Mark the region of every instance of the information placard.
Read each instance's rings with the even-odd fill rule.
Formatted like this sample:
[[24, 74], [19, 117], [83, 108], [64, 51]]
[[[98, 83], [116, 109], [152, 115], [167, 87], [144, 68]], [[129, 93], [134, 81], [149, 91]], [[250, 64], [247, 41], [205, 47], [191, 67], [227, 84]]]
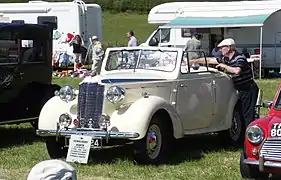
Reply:
[[91, 146], [92, 137], [91, 136], [75, 135], [71, 135], [69, 142], [69, 147], [66, 160], [68, 162], [76, 162], [84, 164], [87, 164], [90, 150]]

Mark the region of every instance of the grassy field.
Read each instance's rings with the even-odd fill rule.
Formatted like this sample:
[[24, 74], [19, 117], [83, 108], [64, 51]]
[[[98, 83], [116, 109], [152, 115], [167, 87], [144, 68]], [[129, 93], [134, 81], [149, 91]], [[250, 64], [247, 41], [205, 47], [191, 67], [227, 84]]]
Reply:
[[146, 41], [146, 40], [156, 27], [155, 25], [148, 24], [147, 21], [147, 15], [139, 14], [132, 14], [126, 13], [118, 14], [118, 15], [105, 12], [103, 15], [103, 42], [105, 46], [118, 44], [116, 45], [123, 45], [127, 46], [128, 40], [126, 33], [130, 30], [133, 30], [135, 33], [135, 35], [138, 40], [139, 44], [140, 44]]
[[[202, 137], [191, 137], [178, 142], [174, 148], [174, 156], [170, 159], [168, 164], [156, 167], [154, 166], [135, 166], [132, 162], [132, 147], [128, 145], [121, 147], [109, 148], [102, 151], [96, 151], [91, 154], [89, 165], [82, 165], [72, 164], [78, 170], [79, 180], [89, 180], [122, 179], [126, 180], [151, 179], [171, 179], [194, 180], [215, 180], [220, 179], [227, 180], [240, 179], [239, 168], [239, 160], [240, 150], [234, 149], [221, 149], [217, 136], [204, 136]], [[44, 143], [41, 138], [35, 136], [34, 131], [27, 123], [22, 125], [4, 126], [0, 126], [0, 179], [11, 180], [24, 180], [32, 167], [39, 162], [43, 160], [49, 159]], [[135, 30], [137, 37], [141, 43], [145, 40], [155, 27], [147, 24], [146, 15], [126, 14], [112, 15], [114, 14], [104, 13], [104, 35], [104, 43], [111, 44], [118, 42], [118, 44], [127, 44], [127, 39], [125, 33], [131, 29]], [[259, 82], [259, 86], [264, 92], [264, 99], [272, 99], [280, 80], [264, 80]], [[61, 79], [55, 78], [53, 82], [62, 85], [72, 85], [77, 87], [80, 79], [63, 78]]]

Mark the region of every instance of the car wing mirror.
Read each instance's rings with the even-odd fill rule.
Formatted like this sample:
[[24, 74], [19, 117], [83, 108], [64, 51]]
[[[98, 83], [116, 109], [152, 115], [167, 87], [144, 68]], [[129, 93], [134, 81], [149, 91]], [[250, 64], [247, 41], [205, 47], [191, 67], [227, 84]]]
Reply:
[[200, 64], [198, 63], [193, 63], [191, 67], [194, 69], [192, 70], [198, 70], [200, 68]]
[[267, 108], [271, 108], [271, 107], [273, 103], [273, 101], [265, 100], [264, 102], [263, 100], [262, 107]]

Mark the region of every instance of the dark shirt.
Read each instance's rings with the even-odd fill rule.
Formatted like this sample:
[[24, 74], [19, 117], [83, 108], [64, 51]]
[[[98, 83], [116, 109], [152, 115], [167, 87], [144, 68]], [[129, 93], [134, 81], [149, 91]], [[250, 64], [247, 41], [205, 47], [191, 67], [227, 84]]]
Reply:
[[217, 58], [218, 63], [223, 63], [231, 67], [239, 67], [241, 68], [241, 72], [238, 74], [230, 74], [234, 84], [237, 90], [248, 90], [254, 82], [252, 72], [252, 70], [245, 56], [241, 54], [236, 51], [232, 58], [229, 60], [226, 58]]
[[74, 40], [70, 42], [70, 45], [74, 46], [73, 47], [73, 53], [82, 53], [82, 48], [81, 43], [77, 42], [77, 40]]

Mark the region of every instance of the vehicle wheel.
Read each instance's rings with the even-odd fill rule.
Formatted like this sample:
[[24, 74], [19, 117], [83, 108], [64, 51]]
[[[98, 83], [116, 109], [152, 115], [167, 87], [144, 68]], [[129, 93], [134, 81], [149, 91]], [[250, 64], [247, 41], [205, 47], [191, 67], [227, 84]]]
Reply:
[[47, 137], [46, 139], [45, 137], [46, 146], [48, 153], [50, 157], [50, 158], [55, 159], [62, 158], [66, 158], [67, 152], [67, 148], [64, 147], [63, 139], [59, 139], [59, 141], [56, 141], [56, 137]]
[[[35, 113], [39, 115], [41, 110], [47, 101], [53, 97], [56, 90], [59, 90], [60, 87], [56, 85], [52, 85], [54, 86], [48, 86], [44, 87], [45, 93], [43, 96], [44, 97], [41, 97], [39, 102], [35, 104], [34, 110], [34, 114]], [[31, 121], [31, 125], [32, 125], [34, 129], [38, 129], [38, 119], [37, 119], [32, 122]]]
[[240, 158], [240, 173], [242, 177], [242, 178], [247, 179], [257, 179], [264, 180], [268, 179], [269, 174], [268, 173], [260, 172], [258, 168], [258, 167], [253, 166], [249, 165], [248, 165], [243, 162], [245, 158], [245, 156], [244, 152], [242, 152]]
[[230, 129], [225, 131], [219, 132], [219, 136], [222, 141], [223, 144], [226, 145], [234, 144], [239, 146], [243, 146], [244, 142], [244, 138], [245, 132], [246, 129], [245, 124], [241, 116], [241, 114], [239, 110], [234, 110], [233, 115], [232, 124]]
[[164, 159], [168, 153], [170, 149], [168, 148], [172, 146], [172, 137], [173, 139], [171, 126], [167, 125], [170, 124], [165, 122], [167, 121], [160, 121], [157, 117], [153, 117], [153, 118], [148, 128], [148, 130], [146, 136], [142, 139], [135, 142], [134, 143], [134, 162], [140, 164], [157, 164], [162, 163]]

